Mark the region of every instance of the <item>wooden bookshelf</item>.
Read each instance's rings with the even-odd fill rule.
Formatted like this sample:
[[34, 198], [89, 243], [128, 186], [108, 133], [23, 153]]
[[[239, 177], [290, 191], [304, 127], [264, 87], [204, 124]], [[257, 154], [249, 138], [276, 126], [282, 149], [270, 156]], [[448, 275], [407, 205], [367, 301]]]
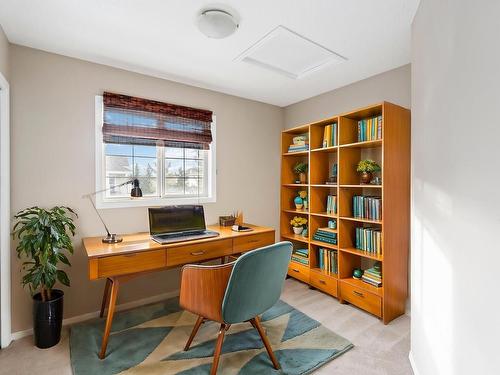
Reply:
[[[289, 275], [339, 299], [341, 303], [351, 303], [379, 317], [386, 324], [405, 312], [407, 293], [410, 216], [410, 111], [394, 104], [384, 102], [283, 131], [281, 149], [281, 214], [280, 231], [282, 240], [290, 240], [296, 248], [307, 248], [309, 252], [309, 265], [290, 262]], [[353, 217], [352, 199], [356, 194], [382, 197], [382, 220], [378, 221]], [[355, 247], [355, 227], [373, 227], [382, 231], [382, 254], [369, 253]], [[377, 176], [381, 177], [382, 185], [362, 185], [355, 168], [359, 161], [367, 158], [375, 160], [383, 169]], [[357, 121], [382, 115], [382, 139], [358, 142]], [[352, 277], [354, 268], [368, 269], [375, 261], [382, 262], [382, 287], [375, 287]], [[319, 268], [318, 248], [336, 250], [338, 255], [338, 275]], [[316, 229], [326, 227], [329, 220], [337, 220], [337, 245], [312, 240]], [[339, 144], [322, 148], [324, 126], [337, 122]], [[289, 154], [288, 149], [293, 137], [300, 134], [307, 134], [309, 138], [309, 151]], [[308, 218], [308, 236], [294, 235], [289, 222], [295, 215]], [[292, 169], [297, 161], [307, 162], [309, 167], [307, 184], [295, 184], [295, 176]], [[308, 190], [308, 210], [296, 210], [293, 200], [299, 190]], [[326, 214], [326, 199], [328, 195], [337, 195], [337, 213]], [[337, 185], [326, 184], [333, 163], [337, 163]]]

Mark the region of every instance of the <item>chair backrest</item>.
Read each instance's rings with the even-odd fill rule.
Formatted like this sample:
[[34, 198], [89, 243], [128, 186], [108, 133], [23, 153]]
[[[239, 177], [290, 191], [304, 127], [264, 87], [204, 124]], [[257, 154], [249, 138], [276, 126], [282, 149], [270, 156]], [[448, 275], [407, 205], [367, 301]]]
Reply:
[[235, 263], [229, 280], [223, 301], [222, 308], [222, 317], [225, 322], [229, 324], [243, 322], [251, 319], [267, 310], [277, 302], [280, 296], [290, 260], [293, 245], [289, 242], [281, 242], [243, 254]]

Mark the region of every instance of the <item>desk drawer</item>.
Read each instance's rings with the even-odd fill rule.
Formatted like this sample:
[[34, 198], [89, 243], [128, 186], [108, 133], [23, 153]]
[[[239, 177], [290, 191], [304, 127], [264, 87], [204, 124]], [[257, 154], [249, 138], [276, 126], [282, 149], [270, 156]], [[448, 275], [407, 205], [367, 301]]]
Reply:
[[337, 297], [338, 294], [337, 289], [337, 279], [334, 278], [315, 271], [310, 271], [310, 284], [314, 287], [333, 296]]
[[165, 250], [156, 250], [152, 251], [148, 251], [132, 253], [124, 255], [104, 257], [98, 259], [97, 273], [99, 278], [141, 272], [166, 267], [166, 257]]
[[309, 283], [310, 270], [307, 266], [301, 265], [295, 262], [290, 262], [288, 269], [288, 275], [291, 275], [290, 276], [306, 283]]
[[232, 240], [229, 239], [217, 241], [176, 247], [172, 248], [167, 248], [167, 266], [173, 266], [194, 263], [198, 263], [204, 261], [232, 254]]
[[233, 239], [233, 253], [240, 253], [259, 248], [265, 246], [269, 245], [274, 244], [275, 240], [275, 236], [274, 232], [268, 232], [264, 233], [257, 234], [237, 237]]
[[341, 298], [359, 307], [364, 310], [369, 312], [377, 316], [381, 317], [381, 298], [378, 296], [362, 289], [341, 281]]

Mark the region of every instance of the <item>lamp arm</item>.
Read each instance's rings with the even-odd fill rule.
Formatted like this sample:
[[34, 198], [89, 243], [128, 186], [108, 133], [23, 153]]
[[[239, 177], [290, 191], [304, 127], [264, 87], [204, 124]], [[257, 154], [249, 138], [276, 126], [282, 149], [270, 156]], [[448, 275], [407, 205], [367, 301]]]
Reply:
[[[88, 198], [92, 205], [100, 220], [105, 228], [107, 232], [107, 235], [110, 236], [110, 233], [108, 228], [101, 216], [94, 203], [91, 197], [93, 194], [88, 194], [83, 197]], [[95, 194], [97, 193], [93, 193]]]

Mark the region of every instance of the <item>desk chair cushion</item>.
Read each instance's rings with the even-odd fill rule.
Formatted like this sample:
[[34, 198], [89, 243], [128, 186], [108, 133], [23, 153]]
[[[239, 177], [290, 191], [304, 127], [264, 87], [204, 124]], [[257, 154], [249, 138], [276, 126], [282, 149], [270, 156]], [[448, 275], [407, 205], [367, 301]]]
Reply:
[[234, 264], [224, 297], [222, 307], [222, 317], [225, 323], [232, 324], [247, 321], [261, 314], [273, 306], [279, 300], [290, 260], [292, 251], [292, 244], [288, 242], [281, 242], [245, 253]]

